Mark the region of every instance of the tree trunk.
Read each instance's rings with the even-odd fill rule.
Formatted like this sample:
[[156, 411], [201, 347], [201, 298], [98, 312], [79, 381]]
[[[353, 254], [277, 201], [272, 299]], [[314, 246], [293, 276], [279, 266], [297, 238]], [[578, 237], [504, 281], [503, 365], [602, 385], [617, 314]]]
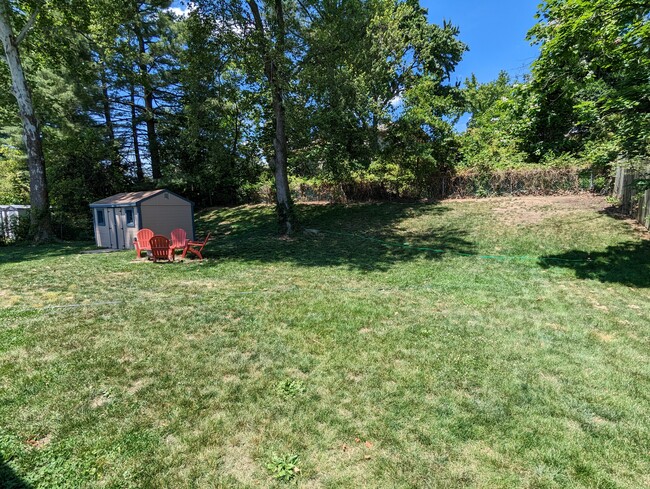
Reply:
[[240, 114], [238, 105], [236, 107], [236, 111], [234, 125], [234, 129], [233, 144], [231, 152], [233, 158], [236, 158], [238, 148], [239, 138], [239, 118]]
[[136, 163], [136, 176], [138, 184], [144, 182], [144, 176], [139, 146], [137, 114], [135, 100], [135, 88], [133, 84], [131, 84], [130, 89], [131, 113], [131, 126], [133, 142], [135, 163]]
[[100, 76], [102, 93], [102, 100], [106, 129], [109, 140], [111, 150], [111, 166], [116, 170], [122, 171], [120, 163], [118, 148], [116, 144], [114, 128], [112, 118], [108, 88], [108, 84], [106, 76], [106, 66], [102, 63]]
[[161, 173], [160, 154], [155, 127], [155, 121], [153, 101], [154, 101], [153, 91], [148, 72], [148, 67], [144, 59], [146, 52], [146, 47], [143, 35], [139, 28], [135, 27], [135, 32], [138, 42], [140, 57], [138, 63], [144, 95], [145, 109], [145, 120], [147, 128], [147, 135], [152, 172], [152, 176], [154, 180], [160, 179], [162, 175]]
[[[260, 48], [264, 63], [265, 74], [270, 85], [272, 94], [274, 137], [273, 143], [274, 149], [274, 171], [276, 191], [276, 207], [281, 233], [286, 234], [291, 234], [297, 226], [289, 187], [287, 167], [287, 146], [285, 109], [283, 95], [283, 76], [271, 54], [259, 9], [255, 0], [248, 0], [247, 2], [251, 10], [260, 39], [261, 44]], [[277, 52], [284, 57], [285, 49], [285, 27], [282, 0], [275, 0], [274, 6], [276, 20], [276, 30], [275, 35]]]
[[285, 109], [283, 101], [283, 89], [277, 81], [273, 85], [273, 100], [275, 133], [273, 142], [275, 154], [274, 156], [275, 168], [276, 201], [278, 217], [282, 233], [291, 234], [295, 226], [295, 217], [293, 211], [293, 203], [291, 197], [288, 179], [287, 164], [287, 144], [285, 122]]
[[0, 36], [4, 49], [12, 80], [13, 93], [17, 101], [21, 120], [23, 125], [23, 139], [27, 152], [30, 183], [30, 235], [36, 243], [46, 242], [52, 239], [52, 230], [49, 200], [45, 169], [45, 162], [40, 132], [34, 110], [31, 95], [24, 75], [17, 43], [9, 19], [9, 14], [5, 1], [0, 0]]

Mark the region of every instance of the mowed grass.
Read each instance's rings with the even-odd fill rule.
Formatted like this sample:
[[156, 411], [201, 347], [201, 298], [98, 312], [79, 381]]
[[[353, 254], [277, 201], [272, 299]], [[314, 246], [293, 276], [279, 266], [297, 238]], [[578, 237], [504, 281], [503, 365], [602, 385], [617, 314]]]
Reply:
[[[0, 476], [3, 487], [283, 487], [517, 487], [650, 488], [650, 241], [630, 224], [607, 215], [603, 199], [584, 197], [501, 199], [416, 204], [315, 205], [298, 207], [307, 232], [285, 240], [277, 236], [272, 207], [258, 206], [211, 210], [198, 216], [199, 233], [214, 232], [204, 260], [170, 264], [135, 262], [133, 251], [97, 255], [79, 254], [84, 245], [0, 248]], [[296, 455], [298, 469], [289, 483], [274, 480], [267, 464]]]

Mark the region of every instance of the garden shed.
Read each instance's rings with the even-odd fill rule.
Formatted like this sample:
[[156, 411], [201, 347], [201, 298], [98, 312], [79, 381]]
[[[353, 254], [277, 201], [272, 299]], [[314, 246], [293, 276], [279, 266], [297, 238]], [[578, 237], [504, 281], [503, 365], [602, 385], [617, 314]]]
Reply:
[[90, 204], [93, 215], [94, 231], [97, 246], [106, 248], [121, 249], [132, 249], [134, 239], [138, 231], [145, 228], [151, 229], [154, 233], [170, 237], [171, 231], [177, 228], [185, 229], [189, 239], [194, 239], [194, 206], [192, 202], [166, 189], [123, 193], [111, 196]]

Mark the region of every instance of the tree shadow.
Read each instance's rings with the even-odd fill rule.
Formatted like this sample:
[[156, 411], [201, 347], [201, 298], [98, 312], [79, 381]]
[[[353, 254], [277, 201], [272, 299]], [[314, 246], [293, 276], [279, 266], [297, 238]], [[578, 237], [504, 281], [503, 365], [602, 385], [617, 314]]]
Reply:
[[609, 217], [618, 221], [622, 221], [629, 225], [637, 231], [643, 234], [647, 234], [650, 233], [650, 229], [637, 220], [631, 212], [626, 212], [621, 205], [611, 205], [597, 212], [600, 214]]
[[50, 244], [44, 245], [16, 244], [0, 247], [0, 265], [7, 263], [14, 263], [51, 257], [63, 256], [77, 254], [84, 250], [93, 248], [93, 244], [86, 242], [81, 243]]
[[12, 469], [2, 461], [0, 457], [0, 488], [5, 489], [31, 489], [31, 486], [18, 477]]
[[592, 279], [610, 283], [618, 283], [633, 287], [646, 288], [650, 287], [650, 240], [643, 240], [634, 242], [627, 242], [612, 246], [601, 252], [589, 252], [577, 250], [573, 250], [560, 254], [541, 257], [539, 261], [540, 265], [545, 268], [558, 267], [574, 269], [577, 277], [583, 279]]
[[473, 253], [473, 244], [466, 240], [466, 231], [432, 219], [434, 224], [414, 232], [400, 231], [400, 222], [426, 214], [434, 218], [448, 212], [450, 208], [434, 204], [371, 203], [347, 205], [336, 204], [318, 205], [301, 205], [297, 207], [304, 230], [289, 238], [279, 236], [273, 208], [266, 206], [254, 206], [207, 211], [197, 222], [197, 231], [199, 235], [212, 231], [214, 238], [206, 247], [208, 257], [259, 262], [291, 262], [306, 266], [344, 266], [365, 271], [387, 269], [393, 264], [418, 258], [439, 259], [447, 253]]

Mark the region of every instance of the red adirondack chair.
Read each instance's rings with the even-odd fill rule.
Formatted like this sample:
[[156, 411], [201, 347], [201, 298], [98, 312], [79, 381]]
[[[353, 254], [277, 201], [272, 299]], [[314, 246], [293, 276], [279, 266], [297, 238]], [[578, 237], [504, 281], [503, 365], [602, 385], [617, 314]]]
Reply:
[[156, 262], [159, 260], [164, 260], [173, 261], [173, 252], [171, 254], [170, 241], [167, 237], [160, 235], [155, 235], [149, 240], [153, 261]]
[[188, 242], [186, 230], [180, 228], [176, 228], [171, 233], [171, 238], [170, 253], [173, 255], [175, 251], [179, 250], [183, 251]]
[[203, 258], [202, 253], [201, 253], [204, 247], [207, 243], [210, 237], [211, 233], [209, 233], [203, 241], [188, 241], [184, 249], [182, 255], [183, 260], [187, 253], [192, 253], [198, 257], [201, 261]]
[[144, 228], [139, 231], [134, 239], [134, 245], [136, 252], [136, 257], [139, 258], [141, 257], [141, 251], [151, 251], [150, 240], [154, 235], [153, 231], [146, 228]]

